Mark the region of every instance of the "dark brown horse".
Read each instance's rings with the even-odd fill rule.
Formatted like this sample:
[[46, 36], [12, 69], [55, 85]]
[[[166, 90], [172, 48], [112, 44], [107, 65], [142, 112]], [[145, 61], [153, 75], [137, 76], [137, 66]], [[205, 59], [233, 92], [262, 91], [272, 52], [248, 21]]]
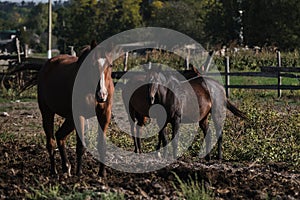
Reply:
[[[145, 83], [145, 80], [146, 76], [142, 75], [138, 75], [140, 76], [131, 77], [126, 84], [126, 90], [123, 90], [122, 93], [123, 102], [126, 103], [129, 101], [129, 105], [125, 105], [126, 110], [128, 114], [131, 130], [132, 137], [134, 142], [135, 149], [134, 150], [135, 153], [142, 153], [141, 142], [142, 127], [146, 124], [149, 118], [149, 112], [150, 106], [149, 101], [144, 100], [143, 98], [147, 97], [148, 91], [148, 87]], [[134, 87], [137, 86], [141, 86], [137, 88]]]
[[[165, 147], [167, 143], [165, 135], [165, 130], [167, 123], [172, 123], [173, 151], [173, 156], [176, 158], [178, 138], [176, 135], [178, 131], [180, 123], [189, 123], [198, 122], [204, 134], [206, 141], [206, 159], [209, 160], [210, 156], [209, 152], [211, 149], [211, 136], [209, 132], [209, 127], [208, 122], [209, 116], [211, 113], [214, 124], [218, 141], [218, 159], [222, 159], [222, 130], [225, 117], [226, 108], [230, 110], [233, 114], [243, 119], [247, 119], [246, 115], [235, 107], [226, 97], [224, 88], [220, 83], [208, 77], [200, 76], [193, 78], [188, 81], [182, 82], [178, 81], [174, 76], [165, 77], [163, 73], [153, 70], [149, 75], [149, 77], [152, 81], [149, 88], [149, 97], [151, 101], [151, 105], [155, 103], [154, 100], [165, 107], [167, 114], [167, 121], [161, 128], [159, 135], [159, 143], [157, 147], [159, 150], [161, 141]], [[191, 98], [196, 95], [199, 113], [195, 115], [195, 109], [192, 105]], [[192, 90], [188, 90], [189, 84], [192, 88]], [[174, 90], [178, 92], [174, 95]], [[172, 90], [169, 88], [175, 88]]]
[[[81, 174], [82, 156], [85, 150], [84, 133], [84, 127], [85, 119], [93, 116], [96, 109], [96, 114], [101, 127], [99, 134], [100, 141], [98, 148], [101, 160], [104, 160], [105, 154], [105, 133], [111, 118], [112, 97], [114, 90], [111, 74], [111, 66], [112, 62], [111, 57], [106, 54], [100, 59], [97, 54], [91, 56], [84, 65], [91, 68], [85, 71], [92, 73], [97, 72], [96, 78], [90, 78], [88, 73], [85, 79], [85, 86], [82, 96], [75, 98], [72, 95], [76, 77], [84, 61], [88, 54], [93, 53], [92, 49], [96, 47], [96, 43], [92, 43], [92, 45], [84, 50], [82, 54], [79, 58], [67, 55], [60, 55], [48, 60], [39, 72], [38, 81], [38, 103], [42, 116], [43, 126], [47, 139], [47, 148], [49, 153], [51, 164], [50, 170], [52, 174], [56, 174], [55, 159], [54, 155], [55, 139], [62, 159], [62, 171], [70, 176], [71, 166], [66, 154], [65, 144], [68, 136], [75, 128], [75, 123], [80, 125], [76, 129], [76, 136], [77, 142], [76, 146], [77, 162], [77, 169], [76, 174]], [[54, 115], [56, 114], [66, 119], [54, 135]], [[105, 168], [103, 163], [100, 163], [99, 176], [105, 175]], [[75, 112], [72, 108], [72, 103], [80, 105]], [[99, 81], [99, 86], [95, 89]]]
[[[129, 99], [129, 105], [125, 105], [126, 110], [128, 114], [131, 129], [131, 133], [133, 138], [135, 148], [134, 151], [136, 153], [142, 153], [141, 141], [142, 127], [146, 125], [149, 120], [149, 110], [151, 106], [150, 101], [146, 99], [148, 95], [149, 86], [146, 81], [146, 74], [144, 75], [140, 74], [140, 75], [131, 76], [125, 86], [126, 90], [123, 90], [122, 93], [123, 102], [126, 103]], [[190, 78], [200, 75], [196, 68], [192, 68], [192, 70], [188, 70], [184, 72], [185, 77]], [[137, 88], [134, 86], [141, 86]]]

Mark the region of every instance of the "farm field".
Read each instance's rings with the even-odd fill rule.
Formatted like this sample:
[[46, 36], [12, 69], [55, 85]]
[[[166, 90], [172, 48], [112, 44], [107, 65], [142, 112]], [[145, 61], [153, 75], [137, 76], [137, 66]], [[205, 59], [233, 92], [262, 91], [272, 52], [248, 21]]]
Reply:
[[[158, 171], [140, 174], [134, 174], [122, 172], [109, 168], [107, 178], [103, 180], [97, 177], [98, 164], [96, 160], [87, 152], [84, 157], [82, 177], [75, 176], [75, 138], [73, 133], [68, 143], [68, 153], [72, 166], [72, 178], [67, 178], [62, 175], [60, 167], [60, 157], [58, 151], [56, 155], [59, 177], [53, 177], [49, 175], [49, 162], [48, 155], [45, 145], [45, 137], [41, 125], [41, 118], [37, 104], [36, 99], [21, 99], [21, 101], [1, 99], [0, 136], [0, 199], [47, 199], [151, 199], [225, 199], [300, 199], [300, 181], [300, 113], [299, 94], [285, 92], [282, 99], [276, 99], [272, 93], [252, 90], [233, 90], [231, 99], [239, 108], [247, 113], [250, 119], [248, 122], [239, 119], [228, 113], [224, 128], [223, 147], [223, 161], [214, 160], [217, 151], [213, 150], [213, 160], [208, 162], [198, 157], [199, 145], [204, 140], [201, 132], [196, 138], [189, 150], [173, 164]], [[119, 142], [121, 147], [133, 151], [133, 144], [131, 138], [123, 134], [112, 121], [108, 135], [115, 143]], [[151, 151], [156, 141], [145, 141], [143, 144], [145, 151]], [[61, 120], [57, 117], [56, 122], [57, 127], [61, 124]]]

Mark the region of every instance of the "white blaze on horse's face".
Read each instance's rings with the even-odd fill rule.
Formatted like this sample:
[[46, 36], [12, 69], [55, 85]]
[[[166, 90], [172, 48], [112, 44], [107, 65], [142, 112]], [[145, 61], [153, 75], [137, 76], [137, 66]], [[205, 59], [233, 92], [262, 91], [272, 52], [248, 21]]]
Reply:
[[100, 90], [98, 92], [98, 96], [104, 101], [108, 100], [107, 99], [108, 94], [105, 81], [105, 68], [107, 67], [106, 58], [100, 58], [96, 61], [98, 61], [99, 70], [100, 74]]

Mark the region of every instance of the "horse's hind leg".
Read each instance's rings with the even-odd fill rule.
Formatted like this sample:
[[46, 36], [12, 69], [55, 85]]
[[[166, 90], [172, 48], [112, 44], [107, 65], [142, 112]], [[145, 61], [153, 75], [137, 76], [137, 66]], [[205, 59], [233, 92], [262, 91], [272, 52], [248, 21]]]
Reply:
[[82, 116], [80, 116], [79, 119], [80, 129], [76, 131], [76, 148], [77, 164], [76, 175], [81, 175], [82, 173], [82, 157], [86, 149], [85, 148], [86, 145], [85, 144], [84, 132], [85, 118]]
[[177, 156], [178, 142], [179, 133], [180, 119], [181, 118], [177, 117], [176, 118], [172, 120], [172, 141], [173, 153], [173, 157], [175, 160]]
[[76, 134], [76, 141], [77, 141], [76, 145], [76, 149], [77, 163], [76, 175], [81, 175], [82, 173], [82, 157], [86, 149], [85, 148], [83, 144], [82, 139], [78, 134], [77, 132]]
[[57, 171], [55, 165], [55, 145], [54, 128], [54, 113], [44, 112], [42, 112], [43, 129], [44, 129], [46, 136], [47, 143], [46, 146], [47, 149], [49, 154], [51, 164], [50, 171], [52, 175], [57, 174]]
[[208, 116], [208, 114], [206, 117], [202, 119], [199, 123], [199, 125], [202, 130], [204, 134], [206, 146], [206, 154], [205, 158], [208, 162], [211, 158], [210, 154], [211, 148], [211, 134], [209, 129]]
[[59, 149], [62, 161], [62, 168], [63, 172], [68, 174], [70, 177], [71, 173], [71, 166], [67, 157], [65, 146], [66, 139], [69, 134], [74, 130], [74, 123], [72, 119], [65, 119], [64, 123], [62, 125], [58, 130], [55, 135], [57, 140], [57, 144]]
[[213, 107], [212, 108], [212, 120], [213, 120], [216, 131], [216, 136], [218, 139], [218, 159], [221, 160], [222, 158], [222, 139], [223, 141], [222, 132], [223, 126], [226, 116], [226, 106], [224, 106], [225, 96], [221, 96], [224, 98], [219, 98], [215, 99], [215, 102]]
[[218, 139], [218, 159], [221, 160], [222, 160], [222, 146], [223, 136], [222, 131], [224, 119], [225, 118], [220, 116], [216, 118], [215, 116], [211, 117], [213, 118], [214, 124], [216, 131], [216, 135]]

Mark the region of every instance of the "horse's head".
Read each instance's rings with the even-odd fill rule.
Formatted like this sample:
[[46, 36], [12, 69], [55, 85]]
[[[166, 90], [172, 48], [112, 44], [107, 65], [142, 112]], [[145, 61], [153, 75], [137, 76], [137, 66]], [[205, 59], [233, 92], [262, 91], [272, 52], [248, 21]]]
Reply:
[[105, 55], [103, 59], [103, 57], [99, 57], [96, 61], [99, 71], [100, 80], [96, 90], [96, 100], [99, 102], [104, 102], [106, 101], [109, 94], [109, 90], [111, 86], [112, 87], [111, 75], [112, 69], [112, 58], [111, 53], [109, 53], [105, 52]]
[[79, 66], [84, 62], [86, 67], [88, 67], [88, 70], [84, 70], [88, 73], [85, 76], [86, 79], [94, 85], [95, 82], [98, 82], [96, 91], [95, 96], [97, 101], [100, 102], [105, 102], [112, 91], [111, 90], [113, 87], [111, 75], [112, 69], [112, 53], [108, 53], [107, 49], [101, 46], [97, 46], [97, 44], [93, 41], [90, 46], [86, 47], [80, 54], [78, 61]]
[[148, 72], [147, 76], [148, 82], [148, 96], [150, 105], [154, 105], [157, 100], [156, 98], [157, 98], [159, 94], [158, 94], [159, 92], [162, 88], [165, 82], [165, 78], [163, 74], [154, 70], [149, 72]]

